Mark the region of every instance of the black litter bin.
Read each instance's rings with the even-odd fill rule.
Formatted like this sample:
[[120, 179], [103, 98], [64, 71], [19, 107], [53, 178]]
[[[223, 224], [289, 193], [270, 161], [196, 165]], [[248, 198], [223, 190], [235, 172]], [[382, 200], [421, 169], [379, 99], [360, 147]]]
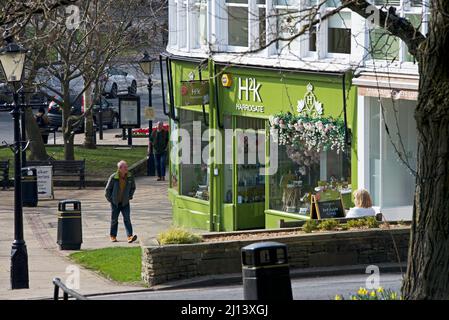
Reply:
[[261, 242], [242, 247], [242, 269], [244, 296], [244, 300], [293, 300], [287, 252], [287, 246], [283, 244], [275, 242]]
[[81, 208], [81, 202], [77, 200], [64, 200], [59, 202], [58, 207], [58, 219], [57, 242], [59, 246], [60, 250], [80, 250], [82, 242], [82, 231]]
[[23, 206], [28, 207], [36, 207], [38, 204], [38, 193], [37, 176], [37, 172], [36, 168], [30, 168], [26, 167], [21, 170], [22, 179], [21, 177], [22, 183], [22, 200]]

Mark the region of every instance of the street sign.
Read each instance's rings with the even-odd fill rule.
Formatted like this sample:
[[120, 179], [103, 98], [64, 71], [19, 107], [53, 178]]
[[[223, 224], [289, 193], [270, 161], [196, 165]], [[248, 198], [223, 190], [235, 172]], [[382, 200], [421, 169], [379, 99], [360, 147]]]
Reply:
[[140, 128], [140, 97], [135, 95], [121, 95], [117, 98], [119, 98], [119, 124], [120, 128]]
[[181, 105], [183, 106], [198, 105], [209, 104], [209, 81], [205, 80], [196, 80], [192, 81], [181, 81]]
[[146, 120], [149, 120], [153, 121], [155, 118], [155, 111], [153, 107], [149, 106], [147, 107], [145, 107], [144, 112], [144, 116]]

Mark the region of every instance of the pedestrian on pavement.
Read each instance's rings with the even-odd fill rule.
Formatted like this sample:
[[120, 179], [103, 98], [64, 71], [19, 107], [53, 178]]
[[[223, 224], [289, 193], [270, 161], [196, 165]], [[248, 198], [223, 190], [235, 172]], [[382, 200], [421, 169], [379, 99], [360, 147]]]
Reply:
[[371, 216], [375, 216], [376, 214], [375, 210], [372, 207], [372, 201], [369, 192], [365, 189], [359, 189], [355, 190], [353, 194], [355, 207], [350, 209], [345, 218], [353, 218]]
[[169, 135], [168, 131], [163, 129], [163, 122], [159, 121], [157, 124], [157, 128], [156, 131], [152, 131], [148, 147], [148, 156], [150, 156], [151, 147], [153, 151], [156, 161], [156, 169], [158, 177], [157, 181], [165, 181], [165, 173], [166, 167], [167, 151], [169, 143]]
[[132, 243], [137, 239], [137, 235], [134, 235], [130, 216], [130, 205], [129, 201], [132, 200], [136, 187], [134, 178], [131, 173], [128, 172], [128, 166], [125, 160], [121, 160], [117, 165], [118, 170], [110, 176], [105, 191], [105, 197], [111, 204], [111, 210], [112, 212], [111, 217], [110, 240], [117, 243], [118, 219], [121, 212], [122, 214], [127, 236], [128, 243]]
[[40, 130], [41, 136], [45, 145], [46, 144], [48, 143], [48, 138], [49, 134], [48, 130], [49, 120], [46, 114], [45, 113], [45, 109], [44, 107], [40, 107], [37, 114], [35, 115], [35, 119], [38, 126]]

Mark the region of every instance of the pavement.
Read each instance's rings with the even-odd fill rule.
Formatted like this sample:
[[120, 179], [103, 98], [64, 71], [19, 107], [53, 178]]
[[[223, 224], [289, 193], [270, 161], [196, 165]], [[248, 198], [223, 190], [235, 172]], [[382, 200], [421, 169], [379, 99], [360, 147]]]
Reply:
[[[52, 297], [53, 291], [52, 279], [59, 276], [64, 283], [73, 278], [73, 270], [77, 270], [68, 257], [73, 251], [60, 251], [56, 243], [57, 235], [57, 205], [60, 200], [67, 199], [76, 199], [81, 201], [82, 205], [83, 242], [82, 249], [93, 249], [116, 246], [140, 246], [139, 241], [132, 244], [127, 243], [123, 224], [120, 220], [118, 238], [119, 242], [113, 243], [109, 242], [110, 205], [105, 201], [103, 188], [92, 188], [81, 190], [70, 188], [56, 188], [54, 200], [41, 200], [36, 208], [24, 208], [24, 235], [28, 250], [30, 289], [10, 290], [10, 253], [13, 236], [13, 229], [14, 215], [13, 204], [14, 194], [12, 188], [8, 191], [0, 191], [0, 217], [1, 221], [0, 228], [0, 299], [39, 299]], [[168, 200], [167, 193], [168, 183], [156, 181], [156, 177], [138, 177], [136, 181], [137, 187], [135, 196], [131, 204], [131, 210], [134, 232], [138, 235], [139, 239], [155, 237], [158, 233], [168, 228], [171, 224], [171, 206]], [[82, 294], [92, 294], [141, 290], [146, 288], [141, 284], [131, 285], [124, 285], [106, 279], [92, 271], [79, 267], [80, 276], [79, 287], [75, 290]]]

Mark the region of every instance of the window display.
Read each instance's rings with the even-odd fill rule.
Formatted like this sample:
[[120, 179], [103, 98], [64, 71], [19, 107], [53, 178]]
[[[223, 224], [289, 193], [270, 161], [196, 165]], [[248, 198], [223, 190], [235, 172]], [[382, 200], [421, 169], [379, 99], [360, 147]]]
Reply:
[[[195, 112], [187, 110], [180, 110], [180, 128], [186, 130], [190, 139], [189, 144], [189, 161], [183, 160], [180, 165], [181, 177], [181, 194], [187, 196], [194, 197], [203, 200], [209, 200], [209, 166], [202, 161], [202, 159], [192, 150], [204, 150], [208, 143], [208, 141], [201, 141], [201, 138], [205, 130], [207, 129], [203, 121], [203, 116], [201, 112]], [[199, 126], [201, 130], [201, 136], [199, 137], [194, 135], [194, 126]], [[195, 135], [199, 129], [195, 128]], [[193, 145], [200, 142], [200, 146]], [[182, 157], [182, 148], [180, 156]]]
[[237, 203], [244, 203], [265, 202], [265, 176], [260, 174], [260, 157], [265, 157], [264, 150], [262, 146], [265, 142], [265, 120], [261, 119], [256, 119], [244, 117], [236, 117], [237, 159]]

